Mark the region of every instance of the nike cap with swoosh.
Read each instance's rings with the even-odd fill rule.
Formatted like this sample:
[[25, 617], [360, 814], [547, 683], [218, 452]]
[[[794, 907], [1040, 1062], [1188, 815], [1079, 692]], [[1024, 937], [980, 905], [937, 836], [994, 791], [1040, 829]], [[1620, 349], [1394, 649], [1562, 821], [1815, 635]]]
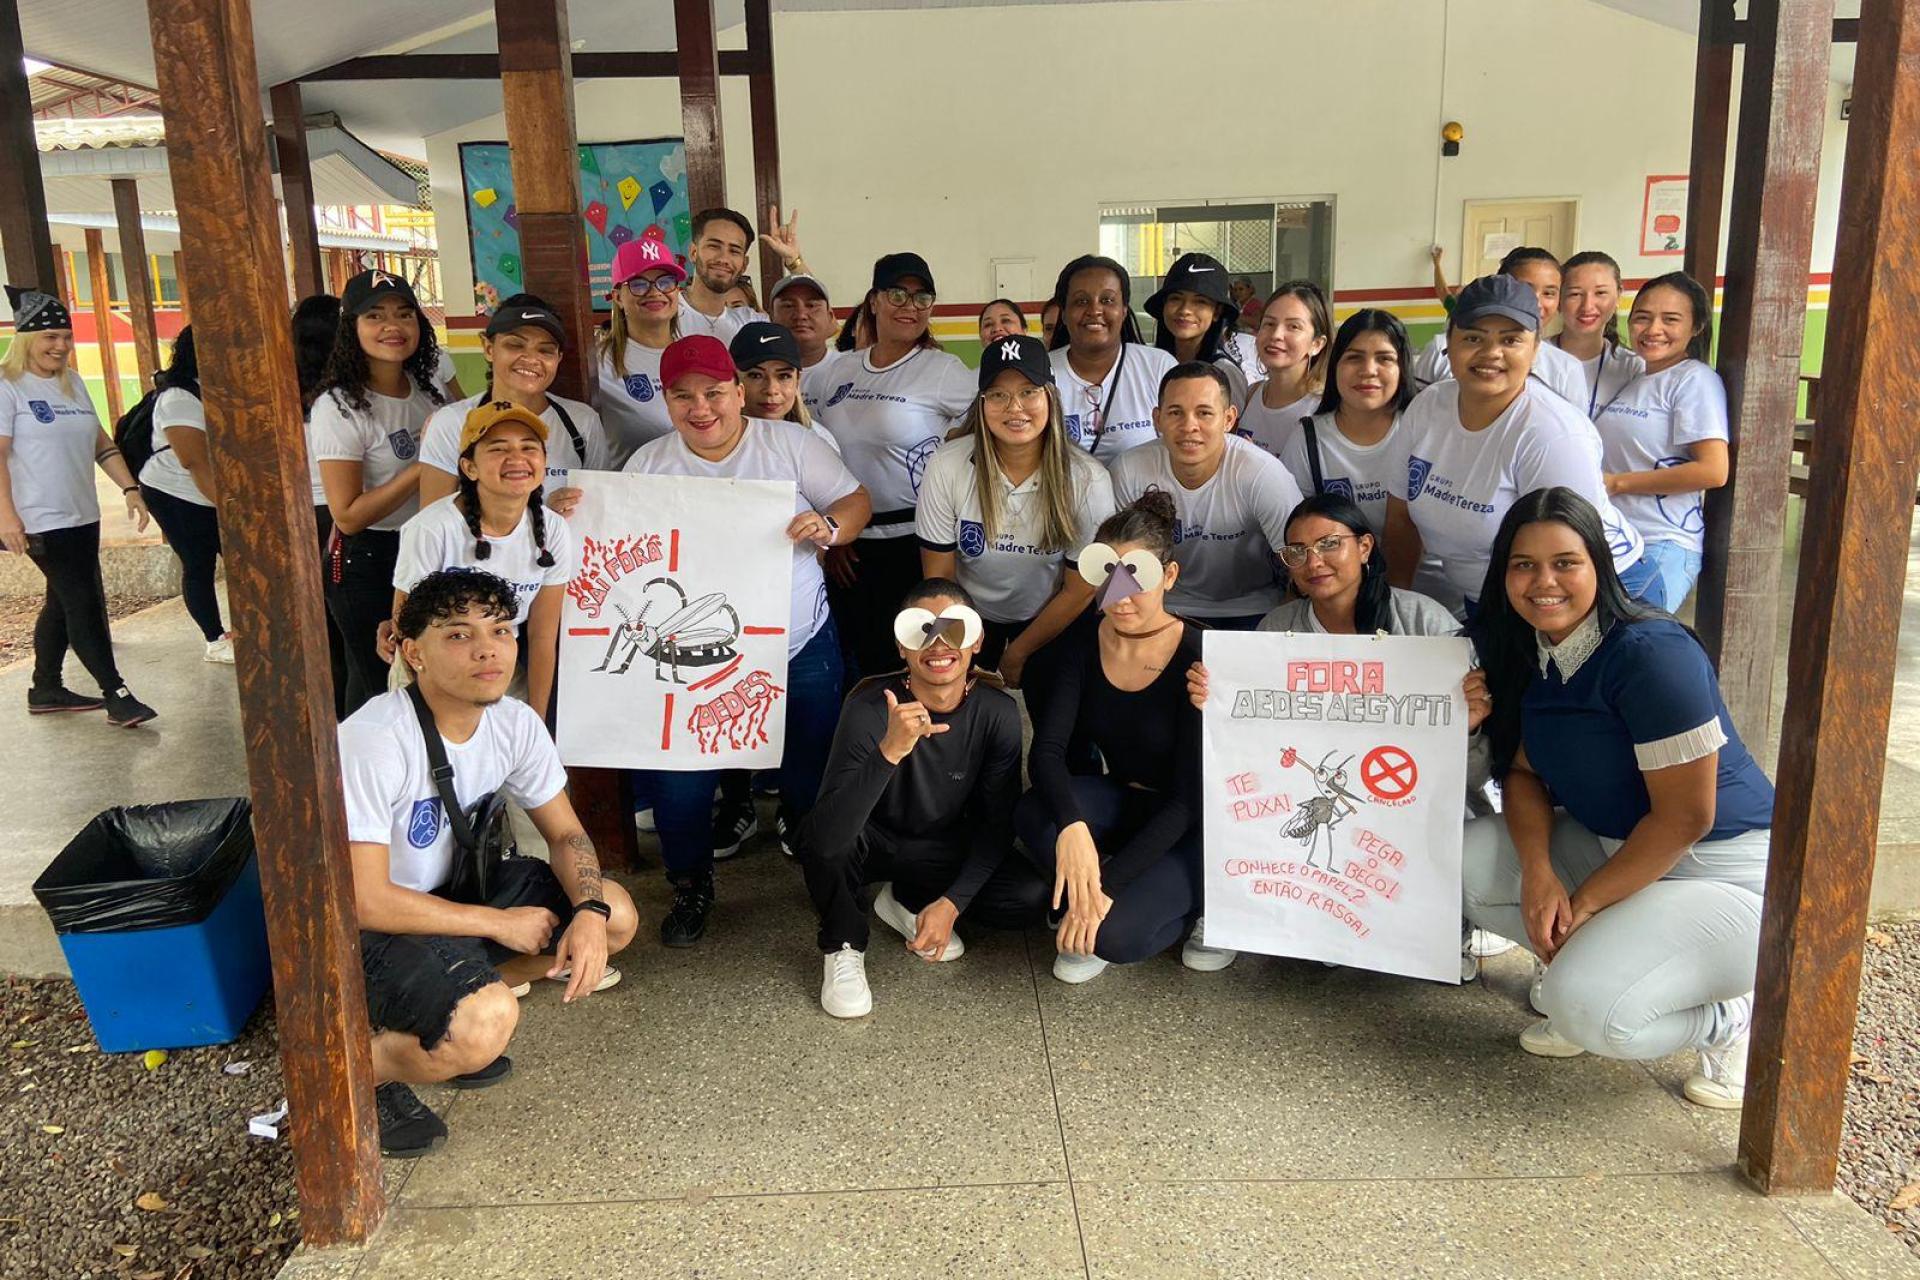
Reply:
[[1218, 259], [1203, 253], [1187, 253], [1176, 260], [1163, 278], [1160, 289], [1145, 301], [1144, 308], [1157, 322], [1160, 318], [1166, 297], [1175, 291], [1190, 292], [1204, 297], [1221, 307], [1237, 310], [1231, 299], [1229, 275], [1225, 267]]
[[491, 338], [522, 328], [531, 327], [542, 329], [565, 349], [569, 343], [564, 325], [559, 316], [542, 299], [530, 294], [523, 293], [510, 296], [497, 305], [484, 330], [484, 336]]
[[798, 369], [802, 367], [802, 357], [796, 340], [787, 328], [779, 324], [766, 321], [754, 321], [742, 326], [729, 343], [730, 356], [738, 369], [745, 370], [768, 362], [784, 362]]

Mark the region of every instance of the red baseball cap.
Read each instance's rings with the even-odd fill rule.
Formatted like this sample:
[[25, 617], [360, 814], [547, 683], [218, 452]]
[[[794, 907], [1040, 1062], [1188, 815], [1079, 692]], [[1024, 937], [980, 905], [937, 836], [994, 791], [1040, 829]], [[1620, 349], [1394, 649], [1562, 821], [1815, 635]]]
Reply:
[[660, 378], [663, 388], [671, 388], [687, 374], [703, 374], [719, 381], [737, 381], [738, 372], [726, 345], [711, 335], [691, 335], [672, 342], [662, 353]]

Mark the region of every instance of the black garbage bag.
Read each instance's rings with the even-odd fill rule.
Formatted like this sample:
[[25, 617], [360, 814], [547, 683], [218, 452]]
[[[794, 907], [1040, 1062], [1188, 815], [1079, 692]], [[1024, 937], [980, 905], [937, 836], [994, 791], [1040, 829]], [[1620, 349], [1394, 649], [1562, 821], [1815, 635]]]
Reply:
[[98, 814], [68, 844], [31, 887], [57, 933], [127, 932], [201, 923], [220, 903], [255, 852], [248, 799], [216, 798], [114, 808]]

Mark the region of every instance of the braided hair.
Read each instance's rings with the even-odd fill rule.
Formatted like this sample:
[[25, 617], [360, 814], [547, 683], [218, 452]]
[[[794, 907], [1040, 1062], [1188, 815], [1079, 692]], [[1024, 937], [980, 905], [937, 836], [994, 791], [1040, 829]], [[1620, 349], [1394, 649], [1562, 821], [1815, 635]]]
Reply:
[[[456, 508], [462, 515], [475, 542], [474, 558], [479, 561], [489, 560], [492, 548], [481, 528], [481, 504], [477, 481], [462, 468], [457, 473]], [[527, 516], [531, 522], [537, 551], [536, 564], [542, 568], [550, 568], [557, 562], [546, 544], [544, 484], [535, 488], [528, 497]], [[463, 461], [472, 459], [474, 446], [470, 446], [461, 456]]]

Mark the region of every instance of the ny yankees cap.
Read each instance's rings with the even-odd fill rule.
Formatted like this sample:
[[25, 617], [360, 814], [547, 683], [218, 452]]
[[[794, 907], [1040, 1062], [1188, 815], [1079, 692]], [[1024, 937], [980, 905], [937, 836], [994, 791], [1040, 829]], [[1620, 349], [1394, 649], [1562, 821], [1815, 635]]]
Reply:
[[793, 287], [809, 287], [816, 291], [823, 301], [829, 301], [829, 296], [823, 283], [817, 277], [803, 273], [797, 273], [785, 276], [773, 285], [767, 294], [766, 301], [769, 305], [784, 292]]
[[373, 269], [358, 273], [347, 282], [342, 295], [342, 306], [346, 314], [357, 317], [390, 296], [395, 296], [417, 310], [418, 302], [415, 293], [404, 278], [394, 273]]
[[729, 354], [737, 369], [746, 370], [771, 361], [785, 362], [797, 369], [802, 368], [802, 358], [796, 340], [786, 327], [773, 322], [755, 321], [742, 326], [729, 343]]
[[549, 428], [541, 418], [530, 410], [506, 400], [491, 401], [481, 400], [467, 415], [463, 422], [459, 443], [460, 456], [464, 456], [493, 428], [504, 423], [517, 423], [527, 427], [544, 443], [549, 439]]
[[678, 282], [686, 282], [687, 273], [663, 241], [655, 236], [644, 236], [620, 245], [616, 251], [612, 271], [612, 284], [617, 287], [649, 271], [665, 271]]
[[1181, 291], [1202, 295], [1220, 307], [1231, 307], [1230, 280], [1226, 267], [1217, 259], [1204, 253], [1187, 253], [1176, 260], [1163, 279], [1161, 288], [1145, 301], [1144, 308], [1156, 321], [1160, 319], [1166, 297], [1172, 292]]
[[877, 260], [874, 267], [872, 289], [879, 290], [891, 288], [910, 276], [924, 281], [928, 291], [938, 292], [931, 271], [923, 257], [914, 252], [898, 252], [885, 255]]
[[1538, 299], [1530, 286], [1515, 277], [1497, 274], [1475, 279], [1463, 288], [1457, 296], [1450, 320], [1450, 327], [1468, 326], [1489, 315], [1498, 315], [1518, 323], [1528, 330], [1537, 332], [1541, 324]]
[[1046, 346], [1039, 338], [1025, 334], [1017, 334], [995, 340], [984, 347], [979, 368], [979, 389], [984, 392], [1003, 371], [1017, 370], [1035, 385], [1050, 386], [1056, 381]]
[[719, 381], [737, 381], [738, 373], [725, 345], [713, 336], [701, 334], [681, 338], [671, 343], [662, 353], [660, 380], [663, 387], [670, 389], [688, 374], [702, 374]]
[[547, 332], [564, 348], [568, 341], [564, 326], [559, 316], [541, 300], [529, 294], [519, 294], [508, 298], [499, 304], [489, 320], [483, 335], [490, 338], [524, 327], [537, 327]]

